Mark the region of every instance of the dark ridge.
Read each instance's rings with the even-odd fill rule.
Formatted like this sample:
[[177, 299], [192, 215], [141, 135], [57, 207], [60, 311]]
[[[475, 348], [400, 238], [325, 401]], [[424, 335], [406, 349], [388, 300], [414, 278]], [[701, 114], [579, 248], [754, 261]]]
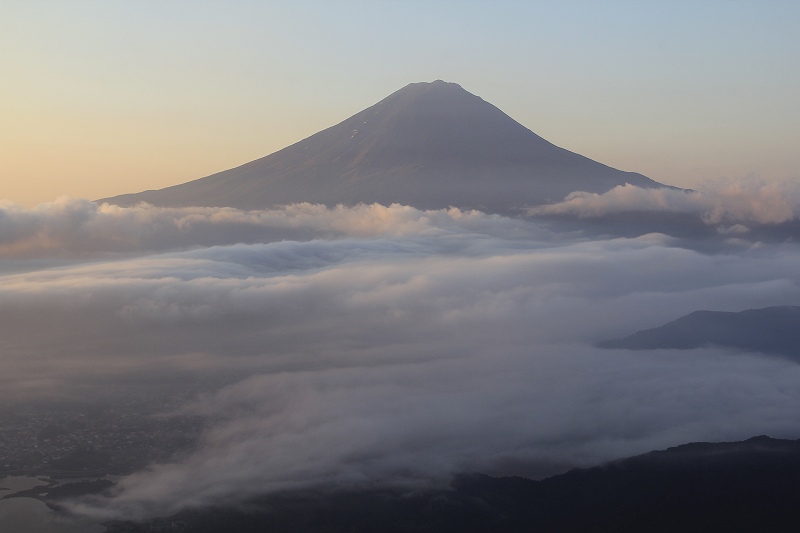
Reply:
[[706, 346], [718, 346], [748, 351], [779, 355], [800, 360], [800, 306], [777, 306], [759, 309], [752, 309], [739, 312], [696, 311], [661, 326], [637, 332], [624, 338], [602, 342], [597, 345], [603, 348], [617, 348], [641, 350], [646, 349], [690, 349]]
[[383, 490], [299, 491], [257, 498], [241, 506], [185, 511], [171, 517], [137, 523], [121, 522], [107, 523], [108, 533], [134, 533], [157, 530], [179, 531], [184, 533], [261, 532], [281, 533], [315, 531], [321, 533], [346, 532], [419, 533], [592, 532], [596, 533], [685, 532], [794, 532], [800, 527], [800, 440], [783, 440], [760, 436], [739, 442], [717, 443], [692, 443], [625, 459], [599, 467], [575, 470], [540, 481], [512, 477], [496, 478], [483, 475], [457, 476], [450, 489], [417, 491]]

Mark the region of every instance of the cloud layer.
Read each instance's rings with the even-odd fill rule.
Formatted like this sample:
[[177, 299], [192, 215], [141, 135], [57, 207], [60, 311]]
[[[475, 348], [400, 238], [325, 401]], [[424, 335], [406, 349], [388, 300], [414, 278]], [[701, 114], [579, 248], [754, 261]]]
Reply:
[[351, 208], [328, 208], [322, 205], [298, 204], [262, 211], [246, 211], [230, 208], [159, 208], [145, 204], [130, 208], [63, 197], [55, 201], [29, 209], [0, 200], [0, 259], [81, 259], [134, 254], [240, 243], [261, 243], [288, 240], [328, 239], [349, 236], [361, 238], [384, 235], [422, 234], [426, 232], [445, 232], [457, 226], [459, 231], [474, 225], [489, 231], [488, 220], [498, 225], [492, 231], [501, 231], [518, 225], [474, 211], [449, 210], [424, 212], [405, 206], [362, 205]]
[[738, 181], [710, 182], [700, 190], [660, 189], [643, 189], [629, 184], [616, 187], [605, 193], [572, 192], [563, 202], [529, 209], [530, 215], [574, 215], [587, 218], [598, 217], [620, 212], [661, 212], [684, 213], [697, 215], [708, 225], [746, 226], [751, 225], [778, 224], [796, 220], [800, 214], [800, 186], [792, 182], [767, 182], [754, 179], [743, 179]]
[[[251, 212], [222, 209], [115, 208], [78, 200], [63, 200], [31, 210], [5, 205], [0, 233], [0, 261], [7, 273], [0, 277], [0, 389], [7, 398], [24, 398], [45, 390], [74, 395], [106, 383], [149, 384], [158, 381], [200, 380], [206, 391], [181, 409], [214, 420], [196, 453], [178, 464], [158, 465], [123, 480], [115, 498], [77, 502], [75, 509], [101, 516], [137, 516], [168, 513], [186, 505], [234, 501], [266, 491], [320, 484], [437, 483], [460, 471], [540, 475], [689, 441], [739, 439], [762, 433], [800, 438], [800, 365], [767, 356], [712, 349], [645, 353], [595, 349], [593, 343], [661, 324], [697, 309], [736, 310], [800, 302], [799, 248], [791, 242], [729, 247], [711, 254], [683, 247], [680, 241], [664, 233], [590, 240], [580, 231], [564, 232], [543, 223], [455, 210], [425, 212], [404, 206], [339, 208], [305, 205]], [[661, 191], [668, 204], [682, 198], [693, 206], [690, 192]], [[560, 206], [598, 200], [604, 197], [575, 196]], [[621, 188], [604, 199], [642, 192]], [[760, 216], [752, 209], [737, 220]]]

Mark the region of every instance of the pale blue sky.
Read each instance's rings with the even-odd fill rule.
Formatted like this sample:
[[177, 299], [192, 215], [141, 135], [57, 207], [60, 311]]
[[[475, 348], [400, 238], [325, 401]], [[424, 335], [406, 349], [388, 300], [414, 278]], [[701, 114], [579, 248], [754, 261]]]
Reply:
[[800, 178], [800, 2], [695, 1], [691, 2], [604, 1], [297, 1], [293, 2], [219, 1], [2, 1], [0, 9], [0, 196], [28, 205], [66, 195], [92, 198], [165, 186], [211, 174], [270, 153], [342, 120], [410, 82], [440, 79], [458, 82], [550, 141], [613, 166], [642, 173], [666, 183], [690, 187], [704, 180], [759, 175], [768, 180]]

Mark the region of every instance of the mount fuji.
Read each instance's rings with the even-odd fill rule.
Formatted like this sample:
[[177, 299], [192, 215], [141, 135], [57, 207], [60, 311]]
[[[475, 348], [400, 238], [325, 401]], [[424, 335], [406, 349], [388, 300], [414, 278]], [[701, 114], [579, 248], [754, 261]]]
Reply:
[[604, 192], [625, 183], [648, 188], [665, 186], [637, 173], [620, 171], [554, 145], [514, 120], [493, 105], [470, 93], [457, 84], [439, 80], [429, 83], [412, 83], [342, 122], [272, 154], [235, 168], [175, 186], [98, 200], [124, 206], [145, 202], [159, 206], [206, 206], [256, 209], [300, 202], [353, 205], [360, 203], [402, 204], [424, 209], [438, 209], [452, 206], [511, 215], [529, 206], [559, 201], [572, 191]]

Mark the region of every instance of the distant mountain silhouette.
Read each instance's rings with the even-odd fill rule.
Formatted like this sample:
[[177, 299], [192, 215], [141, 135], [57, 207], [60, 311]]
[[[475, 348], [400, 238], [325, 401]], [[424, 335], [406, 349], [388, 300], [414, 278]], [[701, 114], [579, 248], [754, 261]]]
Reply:
[[497, 478], [481, 475], [459, 476], [450, 489], [405, 491], [390, 489], [322, 491], [318, 490], [296, 491], [253, 499], [247, 505], [188, 510], [169, 517], [140, 522], [109, 522], [107, 533], [134, 533], [158, 530], [173, 530], [185, 533], [260, 532], [284, 533], [315, 532], [456, 533], [591, 532], [595, 533], [686, 532], [794, 532], [800, 529], [800, 441], [756, 437], [736, 443], [694, 443], [632, 457], [590, 469], [578, 469], [540, 481], [517, 478]]
[[488, 212], [511, 213], [520, 208], [561, 200], [572, 191], [604, 192], [616, 186], [628, 183], [643, 187], [658, 187], [662, 185], [640, 174], [620, 171], [553, 145], [526, 128], [492, 105], [455, 84], [438, 80], [430, 83], [413, 83], [340, 123], [270, 155], [233, 169], [175, 186], [98, 200], [119, 205], [132, 205], [142, 201], [163, 206], [225, 206], [250, 209], [300, 202], [353, 205], [360, 203], [403, 204], [425, 209], [455, 207], [480, 209]]
[[800, 361], [800, 306], [780, 306], [734, 312], [696, 311], [659, 327], [640, 331], [624, 338], [602, 342], [598, 346], [605, 348], [644, 349], [690, 349], [708, 345], [714, 345], [752, 351], [775, 354], [791, 357]]

